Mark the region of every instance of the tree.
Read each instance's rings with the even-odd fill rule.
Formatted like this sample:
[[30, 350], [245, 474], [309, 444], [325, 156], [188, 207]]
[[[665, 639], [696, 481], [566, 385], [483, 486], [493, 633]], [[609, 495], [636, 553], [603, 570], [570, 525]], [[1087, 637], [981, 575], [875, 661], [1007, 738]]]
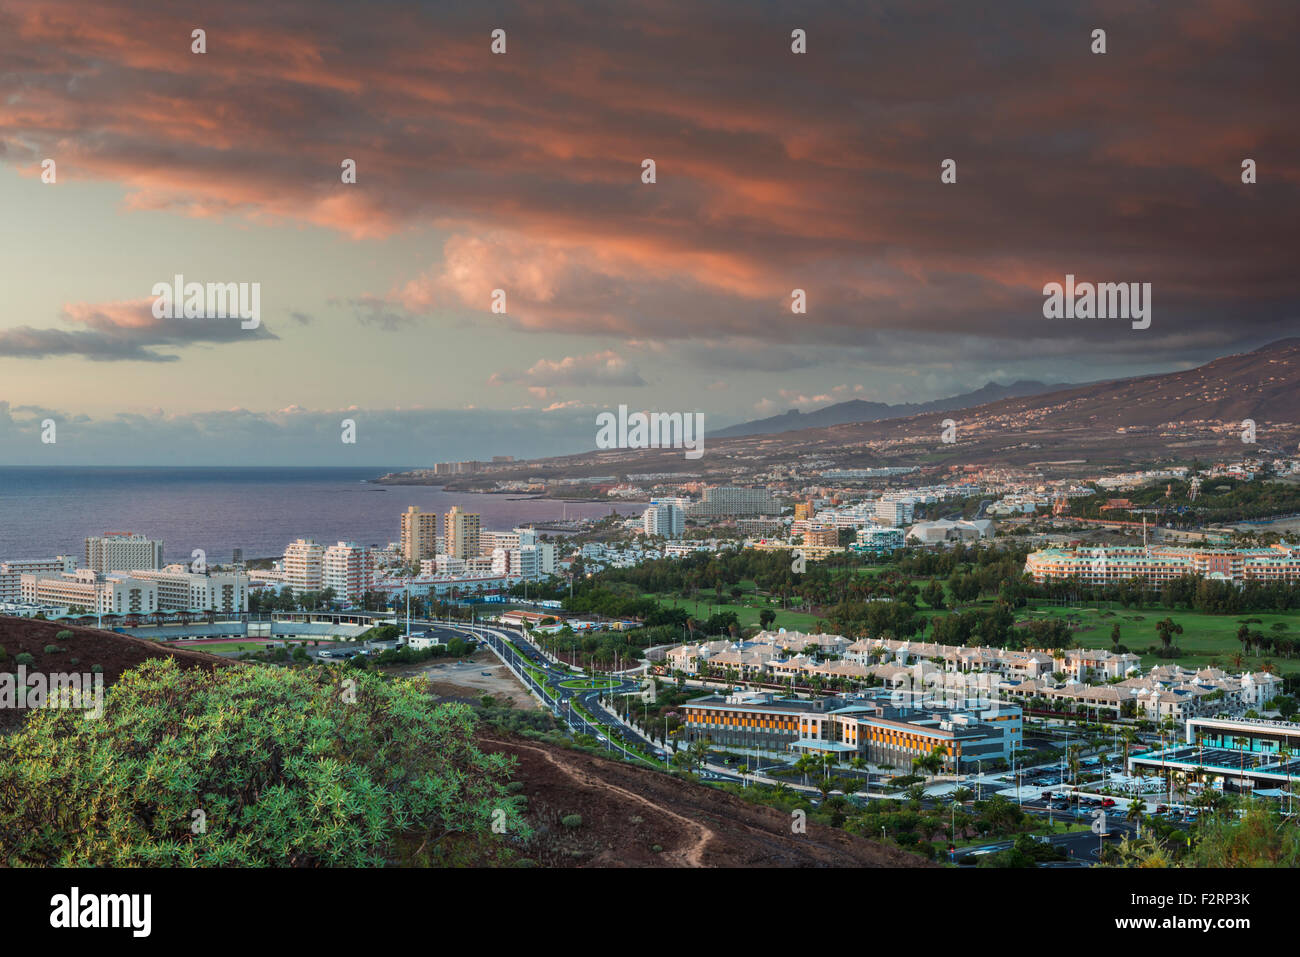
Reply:
[[1174, 634], [1182, 634], [1184, 629], [1182, 625], [1174, 622], [1171, 617], [1167, 617], [1157, 623], [1156, 628], [1163, 649], [1167, 651], [1171, 648], [1172, 638]]
[[775, 620], [776, 614], [773, 610], [764, 608], [759, 612], [759, 620], [760, 626], [763, 630], [767, 630]]
[[702, 738], [698, 738], [689, 745], [688, 752], [691, 761], [699, 770], [703, 770], [706, 763], [711, 742], [709, 738], [706, 737]]
[[[97, 867], [182, 866], [375, 866], [404, 861], [403, 850], [410, 844], [417, 860], [453, 834], [489, 840], [494, 811], [504, 811], [510, 834], [528, 833], [503, 784], [511, 763], [503, 756], [482, 754], [472, 742], [476, 719], [464, 704], [433, 705], [423, 682], [350, 673], [348, 695], [341, 694], [337, 674], [328, 669], [297, 670], [262, 667], [181, 668], [169, 658], [148, 661], [121, 676], [106, 699], [101, 720], [89, 721], [70, 709], [32, 711], [18, 732], [0, 740], [0, 841], [10, 865]], [[186, 722], [183, 748], [173, 747], [180, 717]], [[203, 811], [204, 830], [194, 834], [195, 810]]]

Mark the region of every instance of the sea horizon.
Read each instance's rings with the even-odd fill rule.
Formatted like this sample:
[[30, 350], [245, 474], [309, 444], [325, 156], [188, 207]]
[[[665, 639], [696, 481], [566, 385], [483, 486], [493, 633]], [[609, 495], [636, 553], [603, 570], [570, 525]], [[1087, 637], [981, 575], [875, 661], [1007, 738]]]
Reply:
[[481, 515], [484, 530], [506, 530], [520, 524], [569, 517], [597, 517], [611, 513], [634, 514], [645, 506], [625, 503], [585, 502], [477, 492], [445, 492], [442, 486], [385, 486], [370, 481], [404, 466], [0, 466], [0, 561], [84, 554], [84, 538], [110, 531], [134, 531], [164, 542], [164, 562], [189, 561], [194, 549], [202, 549], [209, 563], [229, 562], [238, 547], [246, 559], [279, 557], [290, 542], [301, 537], [328, 543], [347, 541], [381, 547], [399, 539], [399, 516], [410, 505], [444, 513], [455, 504]]

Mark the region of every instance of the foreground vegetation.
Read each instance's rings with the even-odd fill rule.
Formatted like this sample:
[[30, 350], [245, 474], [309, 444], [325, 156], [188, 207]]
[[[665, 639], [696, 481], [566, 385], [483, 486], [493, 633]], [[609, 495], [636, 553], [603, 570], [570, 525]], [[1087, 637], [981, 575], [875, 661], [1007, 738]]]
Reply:
[[504, 816], [512, 835], [526, 830], [505, 794], [508, 760], [482, 754], [471, 741], [476, 720], [466, 706], [434, 703], [422, 683], [322, 668], [235, 667], [181, 671], [172, 659], [160, 659], [130, 670], [107, 692], [103, 717], [92, 721], [69, 709], [33, 711], [19, 731], [0, 741], [0, 845], [9, 866], [378, 866], [393, 862], [436, 861], [442, 841], [489, 840], [493, 812]]

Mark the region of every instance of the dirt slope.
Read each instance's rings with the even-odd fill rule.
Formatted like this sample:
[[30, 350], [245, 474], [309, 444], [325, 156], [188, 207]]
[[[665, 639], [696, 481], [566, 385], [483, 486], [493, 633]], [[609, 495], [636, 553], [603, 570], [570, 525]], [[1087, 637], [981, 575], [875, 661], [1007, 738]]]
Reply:
[[[111, 686], [123, 672], [151, 658], [173, 657], [182, 668], [199, 667], [212, 668], [234, 664], [227, 659], [187, 648], [173, 648], [147, 640], [95, 629], [31, 619], [0, 616], [0, 647], [6, 652], [0, 660], [0, 671], [17, 673], [16, 655], [26, 652], [33, 656], [35, 662], [26, 666], [28, 673], [91, 672], [93, 665], [102, 666], [105, 686]], [[27, 712], [20, 709], [0, 709], [0, 729], [17, 726]], [[61, 631], [72, 631], [72, 638], [61, 640], [55, 637]], [[50, 644], [66, 650], [46, 654], [45, 649]]]
[[[543, 866], [661, 867], [916, 867], [934, 866], [908, 853], [810, 822], [804, 834], [791, 833], [791, 816], [776, 809], [751, 805], [727, 793], [674, 776], [541, 743], [485, 732], [478, 741], [482, 750], [510, 754], [519, 761], [513, 779], [524, 784], [522, 794], [528, 798], [527, 822], [540, 832], [524, 853]], [[566, 828], [561, 819], [575, 813], [583, 818], [580, 828]]]

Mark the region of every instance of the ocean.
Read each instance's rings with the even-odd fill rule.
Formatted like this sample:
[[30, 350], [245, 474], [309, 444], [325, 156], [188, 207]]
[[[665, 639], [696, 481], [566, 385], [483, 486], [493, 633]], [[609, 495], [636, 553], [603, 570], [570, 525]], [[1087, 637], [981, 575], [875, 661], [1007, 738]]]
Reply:
[[484, 530], [507, 530], [524, 522], [608, 515], [613, 508], [621, 514], [638, 514], [645, 505], [525, 499], [510, 495], [449, 493], [432, 486], [378, 486], [365, 481], [406, 467], [292, 468], [196, 468], [4, 467], [0, 469], [0, 560], [45, 558], [64, 553], [82, 558], [85, 537], [111, 531], [133, 531], [164, 542], [164, 561], [188, 561], [193, 550], [203, 548], [210, 562], [229, 562], [234, 548], [242, 548], [245, 559], [279, 557], [288, 543], [302, 536], [328, 544], [343, 541], [382, 546], [400, 538], [399, 515], [411, 505], [444, 513], [454, 505], [481, 515]]

